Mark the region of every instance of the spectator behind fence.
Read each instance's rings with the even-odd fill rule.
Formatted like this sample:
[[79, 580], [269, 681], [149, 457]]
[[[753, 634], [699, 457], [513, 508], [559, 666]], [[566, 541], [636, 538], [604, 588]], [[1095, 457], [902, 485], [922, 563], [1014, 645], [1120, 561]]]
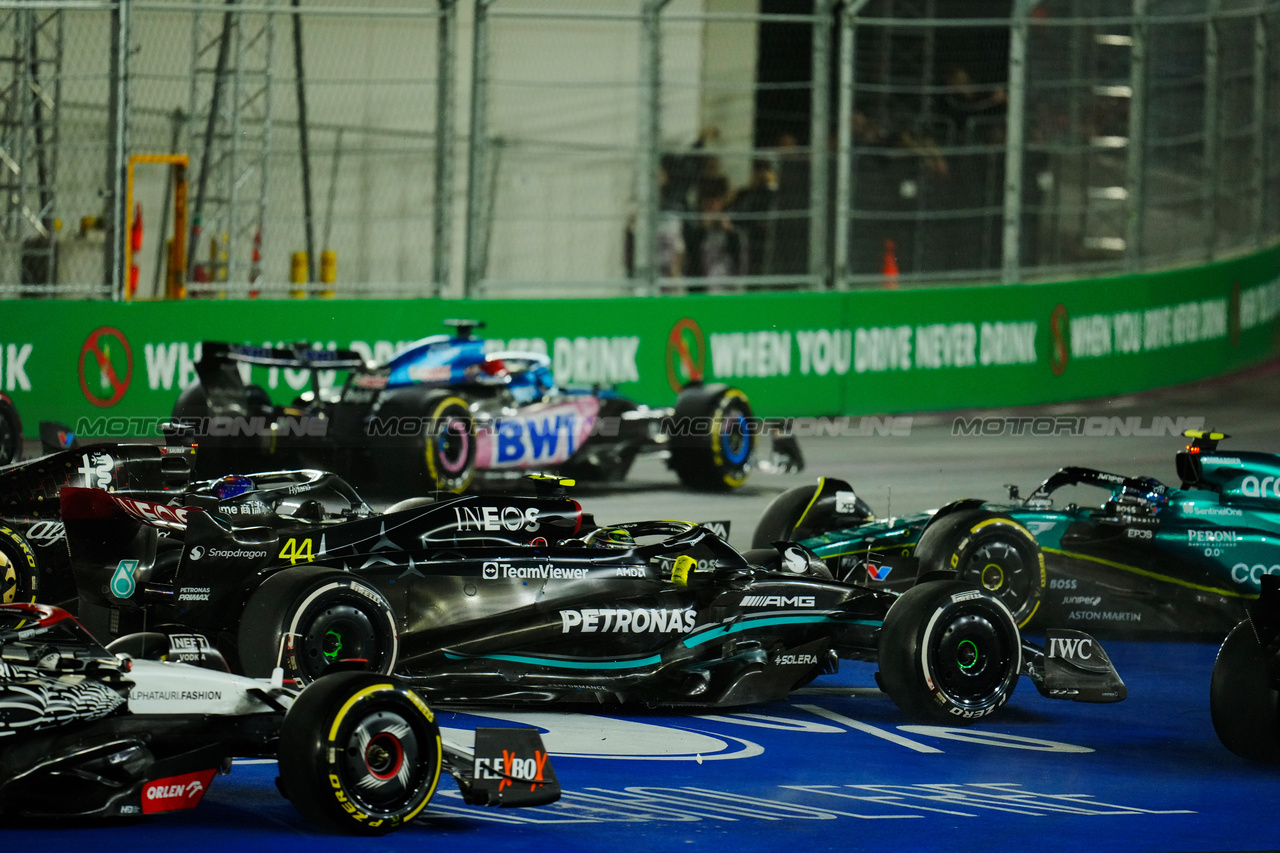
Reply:
[[[699, 214], [685, 235], [686, 251], [685, 271], [688, 276], [699, 278], [716, 278], [743, 275], [747, 267], [746, 239], [734, 225], [727, 212], [730, 193], [728, 180], [722, 175], [703, 178], [698, 184]], [[706, 292], [706, 284], [690, 288], [691, 292]]]
[[951, 118], [962, 135], [963, 141], [1000, 144], [1004, 142], [1008, 95], [1001, 85], [981, 85], [975, 82], [968, 70], [963, 65], [951, 65], [944, 80], [947, 88], [943, 101], [944, 112]]
[[751, 174], [747, 184], [737, 192], [728, 207], [736, 227], [746, 240], [747, 250], [747, 262], [743, 274], [760, 275], [765, 273], [766, 248], [769, 242], [778, 191], [778, 179], [770, 160], [756, 157], [753, 161]]
[[[656, 275], [660, 278], [679, 278], [683, 273], [685, 262], [684, 220], [688, 210], [684, 201], [671, 190], [672, 184], [670, 177], [677, 158], [669, 153], [661, 158], [658, 171], [658, 194], [659, 214], [654, 238]], [[635, 276], [635, 211], [628, 216], [624, 241], [624, 264], [628, 278]]]

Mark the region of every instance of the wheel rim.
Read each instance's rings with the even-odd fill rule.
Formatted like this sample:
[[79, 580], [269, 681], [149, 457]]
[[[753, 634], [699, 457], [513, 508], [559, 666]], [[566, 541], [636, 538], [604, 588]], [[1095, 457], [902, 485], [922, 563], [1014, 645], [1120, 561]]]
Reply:
[[2, 581], [0, 585], [0, 603], [12, 603], [16, 601], [19, 590], [18, 574], [15, 566], [5, 553], [0, 550], [0, 577]]
[[961, 574], [961, 578], [974, 581], [1000, 600], [1016, 615], [1026, 606], [1032, 582], [1032, 568], [1017, 547], [1007, 541], [993, 540], [982, 544], [973, 552], [968, 561], [969, 571]]
[[404, 716], [394, 711], [382, 711], [363, 717], [347, 736], [344, 758], [339, 765], [340, 772], [346, 777], [345, 794], [369, 811], [386, 814], [397, 811], [410, 803], [416, 796], [423, 763], [419, 759], [421, 748], [420, 734]]
[[382, 654], [381, 643], [370, 615], [352, 604], [338, 604], [326, 608], [315, 615], [303, 636], [301, 654], [302, 669], [316, 678], [331, 666], [344, 659], [365, 659], [374, 669]]
[[451, 476], [456, 476], [462, 472], [466, 466], [470, 448], [470, 432], [467, 422], [461, 418], [450, 418], [441, 432], [436, 438], [435, 447], [436, 458], [442, 470]]
[[731, 465], [738, 466], [744, 464], [749, 455], [751, 448], [751, 438], [748, 430], [747, 417], [739, 410], [733, 409], [725, 416], [725, 425], [720, 436], [721, 447], [726, 461]]
[[1010, 651], [1005, 633], [987, 614], [980, 612], [967, 612], [954, 617], [940, 633], [931, 653], [934, 682], [955, 704], [968, 707], [983, 707], [1004, 692]]

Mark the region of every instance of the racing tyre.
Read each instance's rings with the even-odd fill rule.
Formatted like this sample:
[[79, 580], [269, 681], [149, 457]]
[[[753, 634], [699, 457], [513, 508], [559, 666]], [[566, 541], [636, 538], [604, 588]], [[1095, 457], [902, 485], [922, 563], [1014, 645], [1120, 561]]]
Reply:
[[17, 460], [22, 451], [23, 443], [21, 420], [15, 406], [4, 395], [0, 395], [0, 466], [7, 465]]
[[465, 400], [456, 396], [448, 396], [429, 401], [428, 422], [432, 428], [424, 434], [420, 452], [425, 468], [427, 484], [432, 490], [459, 493], [466, 491], [474, 477], [476, 446], [473, 425], [469, 407]]
[[854, 512], [836, 515], [826, 506], [819, 507], [819, 494], [828, 483], [827, 477], [817, 484], [795, 487], [776, 497], [764, 510], [753, 534], [752, 548], [767, 548], [779, 541], [797, 541], [821, 534], [837, 527], [852, 526], [871, 519], [874, 514], [868, 505], [859, 497], [855, 497]]
[[709, 491], [724, 491], [740, 487], [747, 479], [750, 461], [755, 449], [756, 437], [752, 429], [752, 410], [744, 392], [721, 384], [694, 386], [681, 391], [674, 410], [674, 426], [681, 432], [692, 426], [685, 434], [672, 436], [670, 463], [682, 483], [691, 488]]
[[353, 834], [381, 835], [399, 828], [417, 816], [431, 800], [441, 775], [441, 745], [439, 728], [430, 709], [413, 690], [395, 679], [370, 673], [346, 672], [329, 675], [305, 689], [284, 717], [279, 744], [279, 768], [282, 791], [309, 821]]
[[916, 548], [921, 575], [938, 570], [955, 572], [959, 579], [975, 584], [1004, 603], [1020, 627], [1028, 624], [1038, 610], [1046, 585], [1046, 574], [1043, 554], [1033, 535], [1023, 526], [1008, 516], [981, 510], [959, 510], [927, 526]]
[[373, 586], [347, 572], [309, 566], [282, 570], [269, 578], [252, 593], [242, 615], [237, 640], [239, 656], [244, 674], [256, 677], [269, 676], [278, 662], [287, 677], [306, 685], [332, 669], [350, 667], [353, 661], [360, 661], [363, 671], [391, 673], [398, 655], [398, 635], [395, 616], [389, 603]]
[[880, 686], [901, 709], [911, 716], [939, 724], [966, 725], [984, 718], [998, 710], [1012, 694], [1021, 670], [1021, 637], [1012, 616], [1002, 603], [965, 582], [944, 580], [921, 583], [898, 598], [885, 617], [879, 641]]
[[1230, 631], [1219, 650], [1211, 677], [1210, 706], [1213, 725], [1220, 740], [1230, 751], [1243, 758], [1266, 763], [1280, 763], [1280, 696], [1269, 675], [1271, 657], [1262, 647], [1249, 620], [1244, 620]]
[[39, 598], [39, 575], [36, 557], [32, 549], [24, 537], [16, 531], [4, 525], [0, 525], [0, 603], [35, 603]]
[[379, 486], [385, 488], [386, 484], [400, 484], [395, 492], [417, 494], [439, 491], [461, 493], [469, 488], [475, 473], [476, 443], [472, 418], [466, 399], [451, 394], [433, 394], [425, 398], [412, 396], [395, 399], [377, 412], [377, 417], [387, 422], [405, 419], [415, 424], [413, 433], [393, 438], [390, 443], [374, 449]]

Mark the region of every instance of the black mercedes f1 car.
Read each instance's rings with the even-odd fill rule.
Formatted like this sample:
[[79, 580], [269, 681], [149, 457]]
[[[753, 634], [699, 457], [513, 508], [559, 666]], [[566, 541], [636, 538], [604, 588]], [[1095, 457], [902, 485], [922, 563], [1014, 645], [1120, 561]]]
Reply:
[[975, 586], [949, 579], [925, 579], [901, 596], [837, 581], [813, 554], [795, 545], [741, 554], [705, 527], [678, 521], [600, 526], [563, 492], [563, 481], [541, 480], [541, 496], [446, 496], [412, 501], [377, 516], [290, 516], [244, 510], [243, 497], [204, 501], [179, 511], [82, 487], [62, 490], [62, 511], [79, 597], [79, 615], [92, 630], [108, 637], [145, 629], [200, 636], [247, 675], [266, 675], [278, 666], [299, 683], [315, 679], [344, 659], [361, 659], [371, 671], [394, 672], [436, 702], [624, 702], [663, 707], [722, 707], [780, 699], [845, 658], [879, 663], [879, 683], [895, 702], [914, 716], [948, 722], [977, 720], [1001, 708], [1024, 673], [1045, 696], [1099, 702], [1123, 700], [1126, 691], [1099, 643], [1081, 631], [1050, 632], [1045, 649], [1023, 639], [1007, 607]]
[[432, 711], [414, 689], [395, 678], [359, 671], [334, 672], [300, 691], [280, 678], [251, 679], [221, 670], [216, 652], [201, 649], [196, 637], [170, 660], [169, 646], [146, 634], [121, 639], [110, 650], [100, 645], [65, 610], [41, 605], [0, 604], [0, 819], [139, 816], [194, 808], [217, 775], [230, 771], [233, 757], [278, 757], [281, 790], [312, 823], [340, 831], [377, 836], [404, 826], [428, 806], [443, 770], [456, 778], [465, 800], [471, 804], [517, 806], [546, 804], [559, 798], [560, 787], [536, 729], [477, 729], [474, 755], [443, 742]]

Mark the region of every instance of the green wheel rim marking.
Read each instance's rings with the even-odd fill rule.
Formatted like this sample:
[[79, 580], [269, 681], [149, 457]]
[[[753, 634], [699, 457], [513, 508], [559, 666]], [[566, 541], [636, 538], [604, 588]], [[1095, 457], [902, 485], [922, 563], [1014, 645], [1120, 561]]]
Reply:
[[335, 660], [343, 646], [341, 633], [331, 630], [326, 632], [326, 637], [332, 637], [336, 642], [332, 652], [326, 650], [322, 651], [324, 657], [329, 660]]
[[968, 671], [977, 665], [979, 657], [977, 645], [971, 640], [963, 640], [959, 645], [959, 649], [964, 649], [967, 645], [972, 651], [972, 661], [967, 665], [959, 660], [959, 655], [957, 661], [961, 670]]

